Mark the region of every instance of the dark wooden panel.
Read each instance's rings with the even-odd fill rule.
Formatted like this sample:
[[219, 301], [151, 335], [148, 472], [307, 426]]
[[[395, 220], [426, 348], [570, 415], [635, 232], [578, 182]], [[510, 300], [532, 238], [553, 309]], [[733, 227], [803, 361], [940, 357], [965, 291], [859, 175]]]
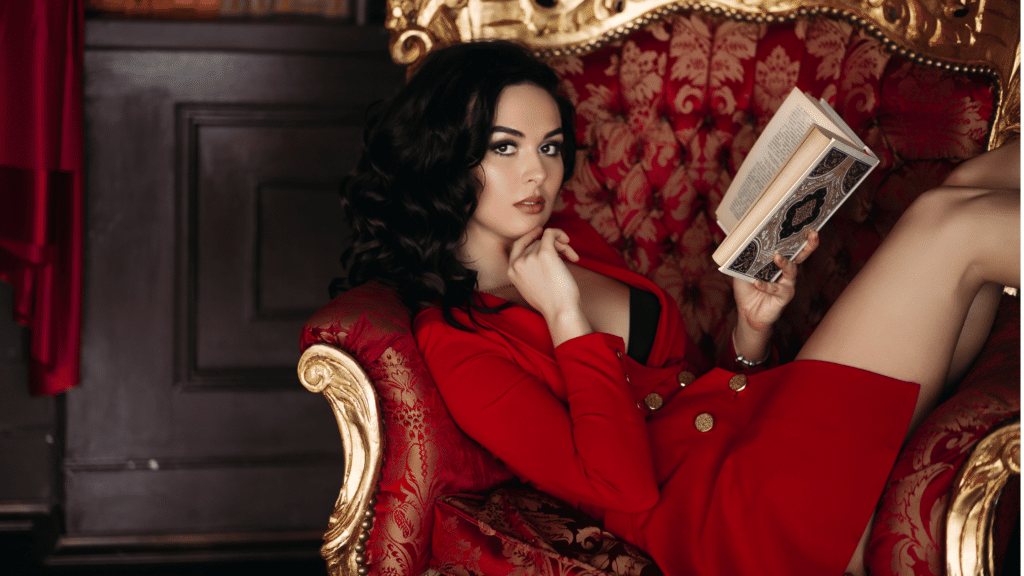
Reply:
[[[0, 363], [7, 364], [19, 364], [27, 366], [27, 345], [28, 336], [26, 328], [13, 321], [14, 301], [14, 292], [12, 286], [0, 280]], [[4, 379], [5, 384], [10, 381], [10, 387], [14, 386], [16, 381]], [[27, 382], [22, 382], [26, 385], [22, 388], [27, 392]]]
[[369, 27], [309, 22], [276, 23], [216, 21], [200, 22], [182, 22], [138, 21], [127, 23], [115, 20], [93, 20], [88, 22], [85, 33], [85, 45], [91, 51], [108, 49], [153, 50], [183, 50], [190, 51], [205, 50], [316, 54], [349, 54], [361, 52], [379, 53], [386, 48], [388, 33], [381, 27]]
[[[13, 530], [8, 514], [13, 512], [18, 517], [13, 523], [26, 522], [18, 510], [47, 508], [52, 504], [54, 497], [56, 462], [56, 401], [50, 397], [33, 397], [29, 395], [28, 340], [27, 329], [13, 321], [13, 288], [9, 285], [0, 281], [0, 532]], [[29, 520], [26, 525], [31, 528], [32, 524]]]
[[163, 461], [151, 460], [155, 467], [146, 466], [132, 470], [112, 467], [70, 468], [67, 473], [68, 490], [79, 497], [69, 501], [67, 507], [67, 533], [124, 534], [235, 532], [306, 532], [325, 528], [341, 485], [342, 469], [335, 463], [320, 464], [314, 463], [283, 465], [279, 462], [183, 462]]
[[[66, 517], [69, 543], [145, 534], [197, 534], [228, 530], [239, 533], [322, 530], [340, 485], [341, 448], [337, 425], [325, 400], [302, 389], [294, 373], [302, 315], [327, 299], [325, 282], [338, 273], [341, 230], [332, 224], [340, 216], [334, 189], [353, 161], [364, 108], [401, 85], [404, 72], [389, 62], [384, 34], [355, 33], [358, 47], [327, 49], [324, 39], [344, 29], [326, 29], [303, 40], [307, 27], [291, 25], [217, 28], [188, 23], [128, 22], [88, 23], [85, 65], [87, 226], [83, 322], [82, 386], [66, 396]], [[231, 46], [217, 44], [216, 29], [231, 35]], [[376, 48], [363, 40], [377, 37]]]
[[[180, 384], [187, 386], [295, 387], [295, 342], [303, 321], [327, 301], [327, 284], [341, 271], [337, 260], [346, 237], [337, 191], [341, 178], [353, 168], [358, 155], [363, 116], [361, 108], [326, 108], [189, 105], [178, 107], [179, 157], [185, 160], [179, 180], [183, 183], [178, 253], [182, 255], [179, 280], [182, 316], [179, 331]], [[261, 295], [269, 295], [273, 304], [268, 309]]]
[[[343, 219], [336, 184], [326, 188], [274, 182], [257, 187], [257, 224], [254, 289], [256, 293], [253, 315], [256, 319], [305, 320], [322, 304], [330, 279], [346, 273], [339, 266], [339, 256], [350, 231]], [[323, 250], [310, 250], [308, 246], [321, 246]], [[302, 243], [295, 241], [301, 237]]]

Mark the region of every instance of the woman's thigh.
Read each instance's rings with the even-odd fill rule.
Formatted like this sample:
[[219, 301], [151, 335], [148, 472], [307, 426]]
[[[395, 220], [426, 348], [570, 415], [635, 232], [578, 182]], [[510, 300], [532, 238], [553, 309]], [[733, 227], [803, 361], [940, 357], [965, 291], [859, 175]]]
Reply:
[[797, 358], [831, 361], [922, 384], [921, 404], [934, 403], [948, 374], [951, 360], [967, 314], [978, 290], [987, 282], [1019, 285], [1019, 192], [958, 188], [941, 188], [928, 192], [911, 206], [883, 244], [833, 306], [802, 349]]

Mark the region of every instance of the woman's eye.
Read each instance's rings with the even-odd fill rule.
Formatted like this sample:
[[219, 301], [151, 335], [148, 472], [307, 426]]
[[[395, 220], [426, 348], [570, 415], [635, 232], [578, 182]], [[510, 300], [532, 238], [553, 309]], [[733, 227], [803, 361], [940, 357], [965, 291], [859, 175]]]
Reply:
[[491, 150], [497, 154], [506, 156], [511, 155], [515, 152], [516, 148], [514, 144], [509, 142], [499, 142], [491, 145]]
[[559, 156], [561, 152], [562, 142], [549, 142], [542, 145], [540, 150], [542, 154], [549, 156]]

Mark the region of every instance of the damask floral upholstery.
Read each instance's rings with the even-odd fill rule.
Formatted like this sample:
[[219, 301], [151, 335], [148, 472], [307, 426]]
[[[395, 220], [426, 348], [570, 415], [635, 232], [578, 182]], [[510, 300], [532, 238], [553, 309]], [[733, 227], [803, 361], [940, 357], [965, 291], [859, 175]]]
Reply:
[[369, 540], [366, 554], [378, 574], [404, 575], [421, 573], [429, 560], [434, 501], [443, 494], [461, 492], [482, 492], [512, 479], [510, 472], [457, 428], [448, 413], [417, 349], [411, 330], [411, 313], [393, 291], [375, 282], [370, 282], [341, 295], [307, 321], [301, 336], [302, 349], [319, 342], [331, 344], [347, 351], [355, 357], [373, 382], [378, 395], [385, 434], [385, 465], [382, 470], [377, 498], [374, 538]]
[[554, 498], [535, 490], [499, 488], [487, 496], [466, 494], [441, 497], [435, 505], [435, 534], [432, 545], [432, 564], [438, 571], [455, 576], [471, 576], [479, 574], [499, 574], [513, 576], [557, 574], [566, 576], [612, 574], [627, 576], [658, 576], [662, 572], [646, 554], [604, 530], [597, 521]]
[[658, 282], [677, 298], [692, 337], [714, 351], [725, 347], [733, 310], [730, 278], [721, 274], [709, 256], [725, 236], [715, 223], [714, 211], [738, 167], [768, 120], [794, 85], [816, 97], [824, 97], [881, 159], [881, 164], [826, 227], [817, 253], [803, 268], [799, 294], [776, 329], [784, 357], [793, 354], [915, 196], [935, 185], [960, 161], [983, 152], [993, 108], [992, 90], [984, 78], [972, 78], [906, 62], [894, 56], [874, 37], [848, 23], [821, 17], [774, 24], [756, 24], [694, 14], [673, 15], [593, 54], [551, 60], [578, 112], [577, 138], [581, 148], [576, 173], [564, 190], [558, 210], [572, 211], [587, 220], [641, 272]]
[[[774, 336], [782, 358], [790, 358], [916, 196], [939, 183], [959, 162], [983, 152], [995, 105], [992, 86], [985, 76], [953, 73], [911, 62], [889, 53], [875, 37], [844, 20], [813, 16], [769, 24], [741, 22], [700, 13], [680, 13], [666, 18], [587, 55], [552, 58], [549, 62], [563, 79], [562, 90], [577, 106], [579, 152], [575, 176], [564, 188], [556, 209], [586, 218], [639, 271], [664, 286], [677, 300], [691, 335], [712, 358], [726, 346], [735, 313], [729, 278], [718, 272], [710, 256], [723, 237], [712, 215], [732, 177], [771, 114], [794, 85], [816, 97], [824, 97], [882, 160], [879, 166], [823, 230], [820, 249], [802, 268], [799, 290]], [[302, 348], [321, 341], [347, 350], [367, 371], [380, 398], [384, 432], [384, 461], [374, 523], [364, 552], [368, 574], [417, 575], [430, 565], [451, 574], [476, 573], [474, 566], [506, 573], [597, 573], [630, 574], [657, 570], [648, 561], [548, 497], [518, 490], [512, 474], [454, 427], [409, 334], [410, 315], [391, 291], [373, 282], [342, 295], [312, 317], [303, 331]], [[1004, 304], [988, 350], [954, 397], [923, 426], [902, 455], [890, 480], [870, 547], [872, 575], [944, 574], [941, 520], [952, 478], [977, 439], [998, 422], [1019, 415], [1019, 304], [1011, 299]], [[601, 534], [590, 546], [609, 554], [590, 563], [535, 521], [538, 509], [557, 527], [573, 518], [572, 539]]]
[[[890, 476], [879, 509], [868, 550], [872, 576], [944, 574], [945, 548], [944, 520], [952, 485], [961, 466], [979, 440], [996, 425], [1020, 416], [1020, 301], [1004, 297], [988, 343], [951, 399], [939, 406], [904, 448]], [[1006, 530], [997, 530], [997, 548], [1002, 551], [1009, 541], [1009, 532], [1019, 515], [1019, 485], [1016, 496], [1006, 498], [1007, 509], [996, 522], [1003, 522]]]

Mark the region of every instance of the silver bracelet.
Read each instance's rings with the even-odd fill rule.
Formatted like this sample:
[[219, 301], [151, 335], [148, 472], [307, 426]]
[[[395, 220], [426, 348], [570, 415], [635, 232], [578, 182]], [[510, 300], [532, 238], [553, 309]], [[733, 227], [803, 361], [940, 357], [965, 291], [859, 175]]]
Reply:
[[[766, 362], [771, 355], [769, 350], [769, 353], [765, 355], [765, 357], [757, 361], [748, 360], [743, 354], [738, 354], [735, 359], [737, 363], [748, 368], [752, 368], [758, 366]], [[732, 342], [734, 350], [736, 349], [735, 334], [735, 329], [731, 334]]]

